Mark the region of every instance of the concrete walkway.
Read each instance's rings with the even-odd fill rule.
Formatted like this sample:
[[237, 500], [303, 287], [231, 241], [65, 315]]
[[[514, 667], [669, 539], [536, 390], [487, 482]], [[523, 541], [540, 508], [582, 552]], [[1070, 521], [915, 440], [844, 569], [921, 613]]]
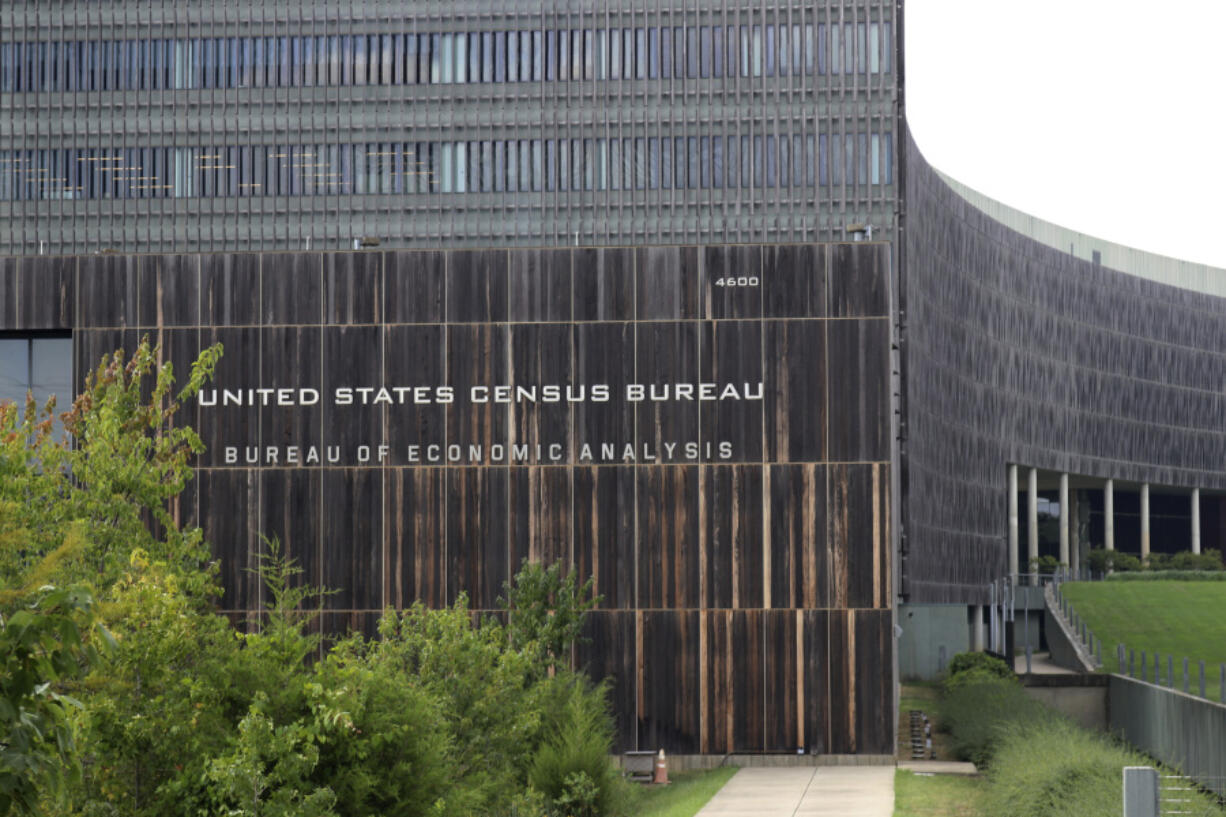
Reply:
[[894, 806], [894, 765], [886, 766], [833, 766], [778, 768], [743, 768], [697, 813], [698, 817], [892, 817]]
[[[1075, 674], [1074, 672], [1051, 662], [1049, 653], [1042, 652], [1031, 654], [1031, 673], [1037, 675], [1062, 675]], [[1014, 656], [1014, 669], [1016, 673], [1022, 674], [1026, 673], [1026, 660], [1025, 655]]]

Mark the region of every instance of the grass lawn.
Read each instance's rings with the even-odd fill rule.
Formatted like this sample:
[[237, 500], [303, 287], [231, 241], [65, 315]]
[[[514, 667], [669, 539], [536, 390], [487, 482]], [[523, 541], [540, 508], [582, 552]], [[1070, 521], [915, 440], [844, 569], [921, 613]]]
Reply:
[[626, 812], [637, 817], [691, 817], [709, 801], [738, 770], [734, 767], [721, 767], [709, 770], [670, 774], [670, 784], [666, 786], [641, 786], [636, 784]]
[[917, 775], [909, 771], [898, 770], [895, 779], [895, 806], [894, 817], [981, 817], [984, 813], [982, 804], [987, 782], [981, 778], [950, 775]]
[[1182, 686], [1182, 657], [1190, 658], [1191, 692], [1198, 692], [1198, 660], [1206, 661], [1207, 695], [1216, 700], [1219, 696], [1219, 665], [1226, 662], [1226, 583], [1186, 581], [1108, 582], [1071, 582], [1063, 585], [1064, 593], [1090, 628], [1103, 642], [1104, 671], [1117, 672], [1116, 644], [1122, 643], [1136, 652], [1139, 673], [1140, 651], [1145, 649], [1149, 666], [1148, 679], [1152, 681], [1153, 653], [1160, 652], [1163, 683], [1166, 678], [1166, 655], [1174, 655], [1176, 687]]

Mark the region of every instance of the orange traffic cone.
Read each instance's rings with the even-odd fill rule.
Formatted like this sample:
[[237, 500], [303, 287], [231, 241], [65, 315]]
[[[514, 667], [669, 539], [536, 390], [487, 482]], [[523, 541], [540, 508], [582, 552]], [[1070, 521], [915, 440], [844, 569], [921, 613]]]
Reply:
[[653, 784], [669, 784], [668, 776], [667, 763], [664, 750], [660, 749], [654, 764]]

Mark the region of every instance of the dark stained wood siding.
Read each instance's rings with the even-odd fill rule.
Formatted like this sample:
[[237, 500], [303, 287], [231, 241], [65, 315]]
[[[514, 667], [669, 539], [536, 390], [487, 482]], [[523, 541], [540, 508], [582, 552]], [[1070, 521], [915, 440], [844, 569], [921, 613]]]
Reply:
[[[115, 347], [132, 347], [145, 332], [163, 344], [162, 356], [182, 372], [202, 347], [218, 341], [226, 348], [215, 379], [217, 405], [191, 405], [184, 412], [209, 445], [184, 501], [185, 518], [199, 520], [222, 563], [223, 606], [240, 621], [265, 603], [257, 573], [264, 535], [275, 536], [304, 569], [303, 580], [332, 588], [319, 626], [329, 635], [351, 628], [373, 633], [381, 609], [449, 604], [465, 594], [474, 610], [490, 611], [523, 560], [558, 561], [594, 581], [602, 600], [574, 660], [610, 682], [621, 748], [664, 748], [673, 752], [890, 753], [893, 741], [892, 685], [888, 246], [735, 246], [0, 259], [0, 329], [72, 329], [78, 372]], [[282, 391], [246, 403], [256, 388], [320, 393], [306, 405], [281, 406]], [[737, 399], [697, 400], [699, 382], [733, 387]], [[585, 394], [546, 398], [545, 385], [585, 387]], [[502, 401], [494, 385], [531, 389]], [[647, 399], [627, 401], [628, 384], [642, 384]], [[677, 383], [690, 391], [652, 400]], [[608, 399], [592, 400], [597, 383], [609, 387]], [[349, 405], [334, 400], [336, 389], [351, 389]], [[455, 398], [440, 401], [439, 386], [452, 387]]]

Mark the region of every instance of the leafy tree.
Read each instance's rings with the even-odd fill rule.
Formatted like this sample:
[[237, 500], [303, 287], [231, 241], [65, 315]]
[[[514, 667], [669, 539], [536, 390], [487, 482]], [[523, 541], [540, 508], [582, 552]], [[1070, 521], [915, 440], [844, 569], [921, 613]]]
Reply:
[[593, 594], [594, 579], [590, 578], [580, 586], [574, 571], [563, 575], [560, 563], [556, 562], [547, 566], [525, 560], [515, 577], [504, 585], [506, 596], [498, 600], [500, 606], [507, 611], [507, 633], [513, 649], [523, 650], [535, 647], [541, 650], [550, 665], [569, 662], [570, 649], [581, 637], [584, 615], [603, 599]]
[[157, 365], [157, 352], [144, 341], [125, 365], [122, 353], [106, 357], [67, 412], [59, 416], [75, 444], [54, 437], [55, 399], [40, 409], [29, 396], [23, 410], [12, 404], [0, 405], [0, 650], [6, 663], [0, 696], [0, 768], [0, 812], [35, 813], [50, 799], [64, 797], [81, 783], [80, 745], [70, 722], [80, 716], [78, 701], [67, 694], [68, 684], [99, 666], [99, 647], [109, 644], [104, 622], [115, 621], [113, 590], [125, 575], [133, 552], [152, 552], [165, 560], [202, 603], [213, 586], [200, 531], [179, 529], [169, 506], [190, 477], [186, 459], [203, 447], [192, 430], [173, 424], [180, 401], [191, 397], [209, 375], [220, 351], [219, 346], [204, 352], [179, 396], [172, 396], [173, 373], [169, 364]]
[[203, 448], [195, 433], [177, 423], [177, 410], [207, 379], [221, 350], [207, 349], [177, 395], [170, 366], [158, 364], [159, 351], [143, 342], [127, 362], [120, 353], [107, 358], [62, 420], [76, 444], [52, 439], [54, 406], [0, 407], [0, 766], [0, 816], [52, 810], [63, 817], [197, 817], [201, 815], [367, 817], [374, 814], [453, 815], [566, 813], [600, 815], [611, 812], [607, 755], [612, 728], [603, 689], [565, 668], [567, 654], [581, 633], [583, 616], [599, 599], [557, 566], [528, 565], [507, 587], [507, 624], [477, 618], [462, 596], [452, 608], [385, 613], [377, 641], [352, 633], [324, 654], [315, 623], [323, 592], [300, 583], [301, 570], [269, 539], [260, 572], [271, 600], [266, 614], [240, 631], [215, 609], [216, 573], [200, 530], [178, 524], [177, 497], [190, 478], [189, 458]]
[[46, 585], [17, 596], [0, 619], [0, 814], [38, 814], [41, 792], [61, 793], [65, 784], [79, 779], [80, 771], [70, 719], [70, 708], [80, 705], [72, 698], [55, 690], [58, 682], [78, 676], [97, 659], [94, 648], [82, 637], [91, 619], [93, 602], [87, 591], [80, 588], [62, 588]]

